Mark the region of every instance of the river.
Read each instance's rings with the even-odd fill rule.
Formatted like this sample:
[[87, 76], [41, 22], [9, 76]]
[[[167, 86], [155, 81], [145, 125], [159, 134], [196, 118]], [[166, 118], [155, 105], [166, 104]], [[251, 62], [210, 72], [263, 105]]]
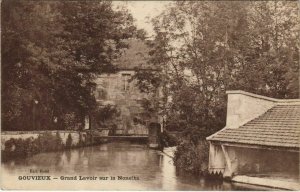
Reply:
[[[28, 189], [74, 189], [78, 190], [87, 189], [92, 190], [96, 189], [101, 190], [265, 190], [266, 188], [217, 180], [213, 180], [205, 178], [198, 178], [188, 174], [177, 174], [171, 158], [160, 151], [150, 149], [145, 145], [126, 142], [114, 142], [96, 146], [74, 149], [66, 151], [42, 153], [20, 160], [12, 160], [1, 164], [1, 175], [4, 188], [17, 189], [25, 188]], [[35, 175], [51, 175], [51, 181], [19, 180], [19, 176], [33, 176]], [[94, 176], [95, 180], [80, 180], [79, 176], [82, 178], [86, 176]], [[31, 173], [35, 171], [39, 173]], [[43, 173], [40, 173], [41, 169]]]

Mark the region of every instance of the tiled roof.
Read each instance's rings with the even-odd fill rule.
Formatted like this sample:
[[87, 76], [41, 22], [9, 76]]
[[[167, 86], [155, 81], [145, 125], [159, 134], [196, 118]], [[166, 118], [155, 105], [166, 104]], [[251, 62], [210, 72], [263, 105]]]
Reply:
[[226, 128], [209, 137], [208, 140], [213, 141], [219, 141], [236, 143], [249, 144], [278, 147], [283, 147], [300, 148], [300, 104], [296, 104], [294, 105], [277, 105], [270, 109], [262, 115], [235, 129], [231, 128]]

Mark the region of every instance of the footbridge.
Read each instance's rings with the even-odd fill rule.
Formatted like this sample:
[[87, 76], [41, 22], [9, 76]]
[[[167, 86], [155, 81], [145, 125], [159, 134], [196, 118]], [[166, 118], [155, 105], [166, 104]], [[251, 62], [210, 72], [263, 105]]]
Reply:
[[135, 141], [145, 143], [147, 143], [150, 148], [158, 148], [159, 146], [159, 135], [161, 131], [160, 127], [156, 126], [158, 127], [149, 127], [148, 134], [113, 134], [111, 130], [110, 129], [92, 130], [91, 133], [94, 141], [104, 142], [115, 141]]
[[147, 135], [116, 135], [112, 136], [94, 136], [94, 138], [100, 138], [115, 139], [121, 139], [119, 138], [123, 139], [121, 138], [126, 139], [130, 139], [134, 138], [141, 139], [147, 139], [150, 137]]

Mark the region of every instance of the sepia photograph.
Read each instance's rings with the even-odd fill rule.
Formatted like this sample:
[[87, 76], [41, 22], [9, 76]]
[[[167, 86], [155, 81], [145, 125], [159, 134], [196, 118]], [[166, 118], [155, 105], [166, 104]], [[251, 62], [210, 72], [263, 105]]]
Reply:
[[281, 0], [260, 1], [244, 0], [218, 1], [214, 0], [200, 1], [163, 1], [55, 0], [1, 0], [1, 153], [0, 190], [49, 190], [150, 191], [300, 191], [300, 185], [300, 21], [300, 2]]

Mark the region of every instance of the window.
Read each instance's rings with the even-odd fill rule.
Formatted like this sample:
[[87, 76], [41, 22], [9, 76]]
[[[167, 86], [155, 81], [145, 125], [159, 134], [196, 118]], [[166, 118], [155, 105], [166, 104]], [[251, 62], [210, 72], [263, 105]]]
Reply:
[[129, 74], [122, 74], [123, 89], [125, 91], [129, 90], [129, 81], [131, 77], [131, 75]]
[[98, 98], [101, 99], [105, 100], [107, 96], [107, 95], [106, 91], [102, 89], [98, 89]]
[[104, 88], [100, 87], [97, 87], [95, 91], [94, 90], [95, 96], [95, 98], [98, 100], [103, 100], [107, 99], [107, 93]]

